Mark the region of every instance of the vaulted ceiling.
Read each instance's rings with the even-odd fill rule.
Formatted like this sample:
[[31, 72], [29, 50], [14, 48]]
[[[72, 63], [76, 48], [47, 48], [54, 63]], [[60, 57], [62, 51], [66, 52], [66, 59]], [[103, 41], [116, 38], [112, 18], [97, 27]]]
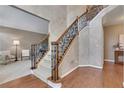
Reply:
[[124, 6], [120, 6], [122, 5], [119, 6], [110, 12], [106, 15], [104, 16], [103, 21], [103, 26], [107, 26], [112, 25], [120, 24], [124, 23]]

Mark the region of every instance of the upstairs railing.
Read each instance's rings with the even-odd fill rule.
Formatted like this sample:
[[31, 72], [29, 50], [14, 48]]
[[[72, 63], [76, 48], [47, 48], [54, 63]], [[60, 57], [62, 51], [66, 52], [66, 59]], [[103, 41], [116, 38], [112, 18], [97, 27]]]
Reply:
[[48, 50], [48, 36], [40, 43], [36, 44], [32, 44], [31, 47], [31, 69], [36, 69], [38, 64], [40, 61], [44, 56], [47, 52]]
[[52, 70], [52, 74], [50, 78], [50, 80], [54, 81], [52, 82], [56, 82], [60, 79], [59, 76], [59, 68], [58, 70], [59, 65], [61, 62], [67, 51], [67, 50], [71, 44], [72, 42], [78, 34], [79, 32], [80, 31], [85, 27], [87, 26], [88, 22], [92, 20], [104, 7], [105, 6], [99, 5], [95, 6], [91, 6], [89, 10], [88, 8], [85, 13], [84, 13], [79, 17], [76, 18], [76, 19], [67, 29], [59, 38], [57, 41], [51, 43], [52, 47], [51, 54]]

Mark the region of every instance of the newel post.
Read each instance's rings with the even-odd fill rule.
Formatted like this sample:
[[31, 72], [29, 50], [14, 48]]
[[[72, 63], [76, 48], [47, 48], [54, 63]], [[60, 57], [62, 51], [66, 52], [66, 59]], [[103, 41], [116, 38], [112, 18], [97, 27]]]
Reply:
[[53, 42], [51, 43], [52, 47], [51, 53], [51, 57], [52, 67], [51, 65], [52, 71], [51, 80], [57, 82], [55, 81], [59, 80], [59, 73], [58, 68], [59, 64], [58, 59], [58, 43], [57, 42]]

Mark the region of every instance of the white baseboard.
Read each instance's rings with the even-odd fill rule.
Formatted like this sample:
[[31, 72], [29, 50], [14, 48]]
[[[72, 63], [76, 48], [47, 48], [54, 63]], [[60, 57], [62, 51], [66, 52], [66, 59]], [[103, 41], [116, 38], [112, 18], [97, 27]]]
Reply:
[[63, 78], [66, 76], [79, 67], [91, 67], [95, 68], [102, 69], [103, 67], [91, 65], [79, 65], [75, 67], [60, 77]]
[[49, 85], [50, 87], [55, 88], [61, 88], [62, 86], [62, 84], [60, 83], [54, 83], [49, 80], [46, 79], [48, 78], [44, 78], [36, 73], [33, 72], [33, 70], [31, 70], [31, 73], [35, 76], [41, 80], [45, 83]]
[[54, 83], [48, 80], [47, 82], [49, 82], [47, 84], [53, 88], [61, 88], [62, 86], [62, 84], [60, 83]]
[[103, 61], [112, 62], [114, 63], [116, 61], [108, 59], [103, 59], [105, 60]]
[[60, 77], [63, 78], [66, 76], [79, 67], [80, 66], [77, 66], [75, 67]]
[[95, 68], [102, 69], [103, 67], [92, 65], [79, 65], [79, 67], [91, 67]]

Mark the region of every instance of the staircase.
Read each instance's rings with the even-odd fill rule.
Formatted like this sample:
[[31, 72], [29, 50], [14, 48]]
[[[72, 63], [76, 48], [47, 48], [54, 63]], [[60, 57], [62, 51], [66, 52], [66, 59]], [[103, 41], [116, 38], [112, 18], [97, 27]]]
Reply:
[[43, 81], [47, 83], [47, 79], [51, 74], [51, 63], [50, 58], [51, 60], [51, 54], [50, 56], [51, 52], [50, 50], [49, 52], [48, 42], [49, 38], [49, 34], [48, 36], [43, 39], [45, 40], [41, 40], [43, 41], [37, 44], [32, 44], [31, 47], [31, 65], [32, 73], [36, 76]]
[[46, 56], [42, 59], [40, 61], [36, 70], [35, 68], [33, 71], [34, 75], [38, 77], [40, 79], [47, 83], [48, 83], [47, 80], [47, 78], [51, 76], [51, 59], [50, 61], [51, 57], [51, 51], [49, 51]]
[[51, 43], [52, 47], [51, 54], [52, 69], [51, 78], [50, 76], [49, 80], [55, 83], [59, 82], [62, 79], [59, 76], [59, 67], [63, 59], [67, 52], [69, 47], [70, 47], [72, 42], [82, 29], [87, 26], [92, 19], [104, 8], [107, 6], [99, 5], [95, 5], [93, 6], [88, 6], [88, 7], [85, 13], [84, 13], [80, 16], [76, 18], [74, 22], [67, 28], [63, 34], [59, 37], [57, 41]]
[[49, 35], [43, 40], [41, 40], [43, 41], [37, 44], [32, 44], [31, 47], [31, 68], [32, 70], [37, 68], [38, 65], [42, 58], [47, 54], [48, 50], [48, 43]]
[[[55, 42], [51, 42], [51, 49], [49, 52], [48, 50], [43, 53], [42, 56], [39, 56], [40, 52], [39, 53], [40, 49], [40, 48], [37, 49], [35, 44], [35, 47], [33, 44], [32, 49], [32, 68], [34, 75], [35, 75], [42, 80], [47, 83], [48, 83], [48, 81], [54, 82], [55, 83], [60, 82], [59, 71], [59, 66], [61, 63], [68, 50], [71, 45], [72, 42], [82, 29], [87, 26], [90, 21], [104, 8], [107, 6], [98, 5], [94, 6], [91, 6], [87, 9], [85, 13], [83, 13], [79, 18], [78, 16], [75, 20]], [[40, 46], [42, 45], [41, 43]], [[39, 45], [37, 46], [39, 47]]]

